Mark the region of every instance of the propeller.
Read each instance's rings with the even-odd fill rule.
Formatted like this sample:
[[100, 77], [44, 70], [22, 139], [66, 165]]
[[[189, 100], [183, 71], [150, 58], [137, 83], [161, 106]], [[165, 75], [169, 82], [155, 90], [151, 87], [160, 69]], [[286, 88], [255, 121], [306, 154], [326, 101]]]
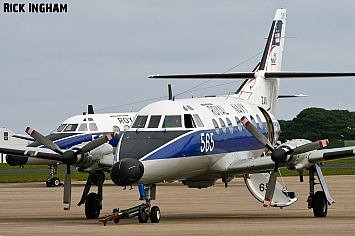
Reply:
[[272, 201], [275, 189], [278, 172], [278, 166], [280, 163], [284, 163], [288, 161], [292, 156], [290, 154], [295, 155], [311, 151], [316, 149], [325, 147], [325, 146], [329, 145], [328, 139], [316, 141], [302, 145], [293, 149], [288, 148], [284, 147], [276, 149], [273, 148], [269, 140], [244, 116], [241, 119], [241, 121], [247, 130], [262, 144], [271, 151], [271, 159], [275, 162], [274, 167], [270, 175], [269, 180], [266, 191], [263, 206], [265, 207], [269, 207]]
[[64, 210], [70, 210], [71, 200], [71, 176], [70, 165], [77, 163], [80, 159], [80, 154], [89, 152], [110, 140], [118, 134], [112, 133], [104, 135], [88, 143], [82, 147], [74, 151], [70, 150], [63, 151], [52, 141], [38, 132], [28, 126], [25, 131], [28, 134], [40, 143], [53, 151], [61, 155], [60, 160], [62, 163], [67, 165], [67, 169], [66, 171], [64, 189], [63, 200], [63, 204]]

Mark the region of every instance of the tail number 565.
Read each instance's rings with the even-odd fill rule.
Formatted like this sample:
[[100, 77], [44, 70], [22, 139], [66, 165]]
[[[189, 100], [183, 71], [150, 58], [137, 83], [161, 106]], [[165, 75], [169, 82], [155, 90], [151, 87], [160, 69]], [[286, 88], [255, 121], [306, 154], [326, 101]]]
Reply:
[[214, 147], [213, 133], [202, 133], [200, 134], [201, 144], [200, 151], [203, 152], [209, 152], [213, 151]]

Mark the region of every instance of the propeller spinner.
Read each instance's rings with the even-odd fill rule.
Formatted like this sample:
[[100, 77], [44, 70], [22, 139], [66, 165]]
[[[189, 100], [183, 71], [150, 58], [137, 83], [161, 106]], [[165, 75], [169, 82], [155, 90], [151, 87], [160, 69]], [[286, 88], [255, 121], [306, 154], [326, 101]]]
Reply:
[[115, 137], [116, 133], [112, 133], [104, 135], [88, 143], [82, 147], [74, 151], [72, 150], [67, 150], [63, 152], [55, 143], [48, 138], [31, 128], [27, 127], [25, 131], [28, 134], [40, 143], [60, 155], [57, 160], [67, 165], [67, 169], [65, 177], [64, 191], [63, 198], [63, 204], [64, 210], [70, 210], [71, 200], [71, 176], [70, 165], [77, 163], [80, 159], [80, 154], [89, 152], [94, 149], [105, 143]]

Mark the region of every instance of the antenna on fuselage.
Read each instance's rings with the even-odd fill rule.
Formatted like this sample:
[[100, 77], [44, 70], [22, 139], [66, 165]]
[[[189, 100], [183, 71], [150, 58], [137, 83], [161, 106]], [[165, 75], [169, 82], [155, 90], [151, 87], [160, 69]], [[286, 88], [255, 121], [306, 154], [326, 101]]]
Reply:
[[168, 100], [170, 100], [174, 101], [174, 98], [172, 94], [172, 88], [171, 84], [168, 84]]
[[93, 105], [89, 104], [91, 105], [88, 105], [88, 114], [94, 114], [94, 112]]

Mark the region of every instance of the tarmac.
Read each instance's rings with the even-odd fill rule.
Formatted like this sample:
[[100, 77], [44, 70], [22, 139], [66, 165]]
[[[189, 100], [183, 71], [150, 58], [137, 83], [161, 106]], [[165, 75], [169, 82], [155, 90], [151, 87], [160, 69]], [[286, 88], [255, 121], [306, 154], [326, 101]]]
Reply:
[[[85, 182], [73, 182], [72, 195], [72, 205], [70, 211], [63, 211], [62, 206], [63, 187], [45, 187], [45, 183], [20, 183], [0, 184], [0, 235], [162, 235], [355, 235], [355, 206], [354, 202], [355, 186], [355, 176], [325, 176], [332, 198], [336, 201], [328, 209], [328, 215], [324, 218], [315, 218], [311, 209], [307, 208], [307, 200], [309, 189], [307, 176], [301, 184], [298, 177], [291, 177], [277, 178], [280, 183], [284, 181], [289, 191], [294, 191], [298, 199], [297, 203], [285, 208], [265, 208], [249, 193], [242, 178], [235, 178], [226, 189], [223, 183], [219, 182], [207, 189], [190, 189], [179, 182], [161, 184], [157, 185], [157, 199], [151, 203], [160, 207], [162, 217], [160, 223], [139, 223], [137, 218], [123, 219], [117, 224], [112, 221], [107, 222], [106, 227], [96, 219], [86, 219], [84, 213], [84, 206], [76, 206], [80, 199]], [[140, 204], [137, 186], [132, 190], [125, 190], [121, 187], [116, 186], [110, 181], [106, 181], [104, 185], [104, 196], [103, 207], [100, 216], [111, 213], [114, 208], [124, 209]], [[316, 185], [316, 190], [320, 190], [320, 185]], [[91, 191], [97, 191], [94, 185]]]

